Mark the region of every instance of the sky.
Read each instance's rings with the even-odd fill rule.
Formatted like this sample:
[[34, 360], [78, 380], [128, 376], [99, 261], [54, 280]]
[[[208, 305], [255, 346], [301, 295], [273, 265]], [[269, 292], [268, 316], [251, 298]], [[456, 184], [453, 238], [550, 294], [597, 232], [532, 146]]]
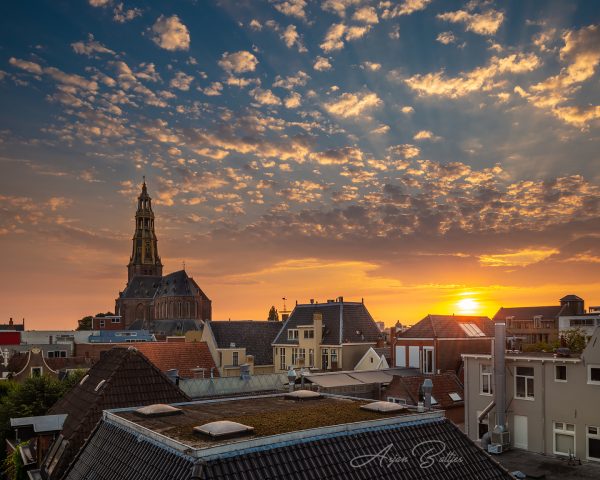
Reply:
[[533, 1], [349, 0], [193, 1], [41, 0], [30, 2], [1, 2], [0, 14], [0, 321], [25, 318], [28, 329], [74, 328], [81, 316], [114, 309], [114, 299], [125, 286], [137, 196], [144, 174], [155, 210], [159, 251], [167, 273], [184, 267], [213, 301], [213, 319], [266, 319], [270, 306], [336, 298], [363, 301], [376, 320], [413, 324], [429, 313], [493, 315], [500, 306], [555, 305], [564, 294], [578, 294], [590, 305], [600, 304], [600, 5], [596, 2]]

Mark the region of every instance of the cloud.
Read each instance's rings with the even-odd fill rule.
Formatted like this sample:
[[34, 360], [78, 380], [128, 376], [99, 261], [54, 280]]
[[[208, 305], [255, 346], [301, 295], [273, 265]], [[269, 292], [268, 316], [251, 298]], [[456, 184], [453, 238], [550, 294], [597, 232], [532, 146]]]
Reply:
[[379, 21], [376, 11], [374, 7], [369, 7], [365, 6], [355, 11], [355, 12], [352, 18], [353, 20], [361, 22], [368, 24], [377, 24]]
[[560, 254], [559, 250], [552, 248], [529, 248], [509, 253], [495, 254], [488, 254], [479, 256], [479, 261], [483, 267], [523, 267], [543, 261], [553, 255]]
[[361, 38], [369, 32], [371, 27], [370, 25], [360, 26], [347, 26], [342, 23], [337, 24], [332, 24], [327, 31], [324, 39], [320, 46], [325, 52], [329, 52], [342, 49], [344, 46], [344, 40], [349, 41], [355, 40]]
[[307, 3], [305, 0], [293, 0], [277, 1], [275, 0], [274, 8], [284, 15], [299, 18], [305, 20], [306, 16], [305, 10]]
[[302, 53], [307, 52], [306, 48], [303, 44], [300, 34], [298, 33], [295, 25], [289, 25], [282, 33], [280, 37], [284, 42], [288, 48], [292, 48], [296, 44], [298, 51]]
[[89, 0], [89, 4], [94, 7], [104, 7], [110, 4], [112, 0]]
[[250, 91], [250, 93], [255, 101], [263, 105], [267, 105], [272, 106], [281, 104], [281, 99], [275, 95], [274, 95], [272, 91], [268, 89], [262, 89], [258, 87]]
[[9, 59], [9, 64], [23, 70], [36, 75], [42, 75], [43, 71], [42, 67], [37, 63], [15, 58], [14, 56]]
[[390, 155], [399, 156], [405, 159], [411, 159], [418, 156], [420, 153], [420, 149], [414, 145], [408, 144], [401, 144], [388, 147], [387, 151]]
[[222, 58], [218, 63], [221, 68], [230, 73], [236, 73], [236, 74], [254, 71], [258, 63], [259, 63], [256, 57], [251, 53], [247, 51], [237, 51], [239, 52], [230, 53], [226, 52], [222, 54]]
[[132, 20], [137, 17], [142, 15], [142, 10], [139, 8], [125, 9], [123, 3], [119, 3], [113, 10], [113, 21], [120, 23], [125, 23]]
[[346, 13], [346, 9], [351, 6], [360, 4], [361, 0], [325, 0], [321, 3], [321, 7], [324, 11], [328, 11], [336, 14], [343, 18]]
[[192, 82], [194, 79], [194, 77], [183, 72], [179, 71], [180, 72], [176, 72], [175, 76], [171, 79], [170, 84], [171, 87], [176, 88], [183, 91], [188, 91]]
[[249, 23], [249, 27], [253, 30], [255, 31], [259, 31], [262, 30], [262, 24], [256, 19], [252, 19]]
[[211, 85], [203, 89], [202, 91], [205, 95], [210, 96], [220, 96], [223, 89], [223, 85], [219, 82], [212, 82]]
[[283, 78], [279, 75], [275, 78], [275, 82], [273, 84], [273, 88], [282, 88], [286, 89], [291, 90], [297, 87], [305, 86], [310, 79], [310, 76], [304, 72], [299, 70], [295, 75], [288, 76]]
[[425, 130], [419, 130], [413, 137], [413, 139], [417, 141], [430, 140], [435, 142], [441, 140], [441, 137], [434, 135], [431, 131]]
[[404, 106], [401, 108], [401, 112], [407, 115], [414, 113], [414, 108], [411, 106]]
[[292, 92], [288, 97], [284, 99], [284, 104], [286, 108], [298, 108], [301, 104], [301, 102], [302, 98], [300, 94], [296, 92]]
[[154, 34], [152, 38], [155, 44], [162, 48], [170, 51], [183, 50], [188, 50], [190, 45], [190, 36], [187, 27], [182, 23], [177, 15], [173, 15], [170, 17], [166, 17], [162, 14], [154, 24], [151, 29]]
[[477, 68], [469, 72], [463, 73], [456, 77], [446, 77], [443, 71], [422, 75], [418, 74], [405, 79], [404, 82], [413, 90], [417, 91], [420, 96], [436, 95], [451, 98], [458, 98], [479, 90], [488, 91], [495, 88], [495, 78], [508, 73], [518, 74], [533, 71], [541, 65], [540, 59], [535, 54], [524, 54], [518, 53], [501, 58], [493, 56], [487, 66]]
[[504, 20], [504, 13], [492, 9], [480, 14], [467, 12], [469, 11], [461, 10], [452, 12], [448, 12], [436, 15], [438, 19], [448, 21], [451, 23], [463, 23], [466, 29], [480, 35], [493, 35], [497, 32]]
[[581, 127], [585, 127], [590, 121], [600, 118], [600, 106], [596, 105], [577, 106], [563, 104], [570, 102], [582, 83], [593, 77], [600, 62], [600, 29], [596, 24], [576, 30], [567, 30], [563, 36], [564, 45], [560, 50], [560, 61], [567, 64], [559, 73], [531, 86], [528, 91], [516, 86], [515, 91], [537, 107], [550, 110], [556, 117], [566, 123]]
[[380, 124], [379, 126], [371, 130], [370, 133], [376, 135], [380, 135], [388, 133], [390, 131], [390, 127], [389, 126], [384, 124]]
[[315, 61], [313, 68], [318, 71], [323, 71], [330, 70], [332, 67], [330, 62], [329, 59], [328, 59], [324, 57], [318, 56]]
[[391, 8], [391, 2], [380, 2], [384, 7], [382, 14], [382, 18], [387, 19], [395, 18], [399, 16], [409, 15], [415, 12], [424, 10], [433, 0], [405, 0], [399, 4]]
[[381, 64], [368, 61], [366, 61], [361, 64], [361, 69], [367, 70], [375, 72], [375, 71], [379, 71], [381, 68]]
[[87, 42], [81, 41], [73, 43], [71, 45], [73, 49], [77, 54], [81, 54], [90, 57], [97, 53], [104, 53], [108, 54], [115, 55], [114, 51], [109, 49], [103, 45], [99, 42], [95, 40], [93, 35], [89, 33]]
[[309, 155], [309, 159], [321, 165], [362, 165], [363, 157], [363, 152], [357, 147], [343, 147], [339, 148], [334, 148], [319, 152], [314, 152]]
[[376, 93], [365, 91], [364, 92], [350, 93], [343, 93], [337, 100], [330, 102], [324, 104], [325, 110], [332, 115], [341, 117], [342, 118], [350, 118], [359, 116], [366, 111], [378, 108], [382, 106], [383, 102]]
[[452, 31], [448, 31], [446, 32], [442, 32], [437, 36], [436, 40], [441, 43], [445, 45], [447, 45], [456, 42], [456, 38]]

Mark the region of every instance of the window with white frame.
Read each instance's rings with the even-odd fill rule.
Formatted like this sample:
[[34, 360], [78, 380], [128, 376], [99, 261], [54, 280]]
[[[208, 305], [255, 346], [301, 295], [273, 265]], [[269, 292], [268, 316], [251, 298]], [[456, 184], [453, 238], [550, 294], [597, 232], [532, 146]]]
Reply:
[[406, 399], [402, 398], [394, 397], [387, 397], [387, 401], [390, 402], [402, 405], [407, 405], [407, 403]]
[[117, 317], [118, 318], [112, 318], [111, 321], [112, 324], [119, 324], [121, 323], [121, 319]]
[[561, 455], [575, 455], [575, 425], [563, 422], [553, 422], [554, 444], [554, 454]]
[[541, 315], [538, 315], [534, 316], [534, 328], [542, 328], [542, 317]]
[[558, 382], [567, 382], [567, 369], [566, 365], [555, 365], [555, 381]]
[[336, 368], [337, 366], [338, 358], [338, 354], [337, 349], [333, 348], [331, 350], [331, 366], [333, 367], [335, 363]]
[[434, 349], [429, 347], [424, 347], [423, 352], [423, 373], [434, 373]]
[[103, 319], [102, 318], [99, 322], [99, 328], [104, 328], [105, 326], [105, 320]]
[[323, 348], [321, 352], [322, 352], [322, 369], [325, 370], [329, 368], [329, 352], [327, 348]]
[[299, 364], [305, 365], [306, 360], [305, 357], [305, 349], [303, 348], [299, 348], [298, 353], [298, 360]]
[[280, 348], [280, 370], [285, 370], [287, 369], [286, 364], [286, 349], [284, 348]]
[[309, 349], [308, 361], [308, 365], [309, 367], [313, 367], [314, 365], [314, 349]]
[[533, 400], [534, 398], [534, 367], [516, 367], [515, 382], [515, 398]]
[[493, 371], [491, 365], [480, 365], [480, 393], [484, 395], [493, 395]]
[[289, 329], [288, 332], [288, 340], [298, 340], [299, 336], [299, 333], [297, 329]]
[[297, 366], [298, 362], [298, 348], [295, 348], [295, 347], [290, 350], [292, 350], [291, 355], [291, 365], [296, 366]]
[[600, 426], [587, 426], [586, 442], [587, 446], [587, 459], [596, 461], [600, 461]]
[[600, 385], [600, 365], [588, 365], [588, 379], [587, 383], [589, 384], [593, 384]]

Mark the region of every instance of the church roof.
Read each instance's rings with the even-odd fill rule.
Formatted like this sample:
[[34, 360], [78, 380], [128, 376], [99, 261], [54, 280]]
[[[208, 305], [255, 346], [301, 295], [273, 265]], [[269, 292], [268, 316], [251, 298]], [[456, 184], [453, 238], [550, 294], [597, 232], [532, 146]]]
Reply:
[[50, 480], [59, 478], [102, 418], [102, 411], [108, 409], [164, 403], [173, 403], [189, 401], [189, 397], [180, 390], [174, 383], [140, 352], [133, 347], [125, 348], [116, 347], [107, 351], [89, 371], [82, 381], [67, 393], [49, 410], [48, 414], [68, 414], [61, 434], [54, 443], [43, 462], [42, 468]]
[[156, 298], [168, 296], [187, 296], [196, 295], [201, 291], [192, 278], [188, 276], [184, 269], [171, 273], [162, 277], [156, 291]]
[[159, 276], [151, 276], [135, 275], [128, 283], [125, 289], [120, 296], [122, 298], [146, 298], [150, 299], [154, 297], [157, 289], [163, 277]]

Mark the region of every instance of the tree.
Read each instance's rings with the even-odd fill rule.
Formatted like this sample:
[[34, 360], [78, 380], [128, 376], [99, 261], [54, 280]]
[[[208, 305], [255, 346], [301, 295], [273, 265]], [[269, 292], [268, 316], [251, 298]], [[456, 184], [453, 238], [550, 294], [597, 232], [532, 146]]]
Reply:
[[279, 315], [277, 309], [273, 306], [272, 306], [269, 311], [268, 318], [267, 320], [270, 321], [279, 321]]
[[581, 353], [585, 347], [587, 342], [586, 336], [584, 331], [578, 328], [574, 328], [572, 329], [568, 329], [561, 333], [561, 344], [570, 349], [574, 353]]

